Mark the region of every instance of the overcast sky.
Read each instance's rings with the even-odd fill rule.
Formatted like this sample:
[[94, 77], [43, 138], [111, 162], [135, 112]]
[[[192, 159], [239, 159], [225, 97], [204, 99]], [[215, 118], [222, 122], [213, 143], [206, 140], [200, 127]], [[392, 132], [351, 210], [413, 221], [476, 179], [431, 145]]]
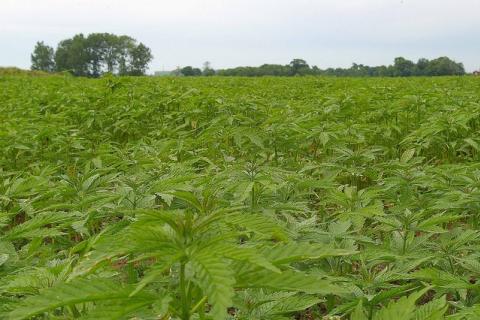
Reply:
[[26, 68], [30, 67], [30, 54], [36, 41], [41, 40], [54, 47], [61, 40], [79, 33], [105, 32], [130, 35], [150, 47], [155, 57], [150, 67], [150, 72], [157, 70], [169, 70], [179, 66], [191, 65], [200, 67], [205, 60], [211, 61], [214, 68], [273, 63], [287, 64], [292, 58], [304, 58], [308, 63], [321, 67], [349, 67], [353, 62], [371, 65], [390, 64], [397, 55], [415, 60], [421, 57], [433, 58], [446, 55], [464, 64], [468, 71], [480, 68], [480, 0], [278, 0], [0, 0], [0, 66], [15, 66]]

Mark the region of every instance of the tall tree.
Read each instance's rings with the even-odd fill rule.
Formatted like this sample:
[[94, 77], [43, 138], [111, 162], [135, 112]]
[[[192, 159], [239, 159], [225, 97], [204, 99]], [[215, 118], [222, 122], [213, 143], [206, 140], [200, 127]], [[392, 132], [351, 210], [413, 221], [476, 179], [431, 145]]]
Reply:
[[153, 59], [153, 55], [151, 54], [151, 50], [142, 43], [138, 45], [131, 48], [129, 52], [130, 54], [130, 66], [129, 75], [139, 76], [140, 75], [144, 75], [148, 66], [149, 62]]
[[46, 44], [42, 41], [36, 43], [33, 53], [31, 55], [31, 63], [32, 61], [31, 70], [39, 70], [47, 72], [51, 72], [55, 70], [54, 53], [54, 49]]
[[205, 76], [210, 76], [215, 75], [215, 70], [211, 67], [211, 63], [208, 61], [206, 61], [205, 63], [204, 61], [202, 73]]
[[307, 74], [310, 68], [309, 67], [309, 66], [305, 60], [296, 58], [291, 61], [289, 65], [290, 66], [292, 71], [292, 75], [296, 75]]
[[398, 57], [394, 59], [394, 68], [395, 76], [399, 76], [403, 77], [407, 76], [411, 76], [414, 74], [415, 70], [415, 63], [402, 57]]
[[431, 60], [427, 68], [428, 75], [438, 76], [451, 75], [464, 75], [465, 71], [464, 67], [462, 63], [458, 63], [454, 61], [447, 57], [440, 57], [436, 59]]
[[148, 64], [153, 59], [150, 49], [141, 43], [137, 45], [136, 40], [128, 36], [117, 36], [113, 34], [105, 33], [92, 33], [86, 37], [82, 34], [76, 35], [72, 38], [61, 41], [58, 45], [55, 57], [56, 66], [58, 71], [70, 71], [73, 75], [82, 76], [97, 77], [106, 72], [122, 75], [143, 75], [146, 71]]
[[83, 34], [78, 34], [71, 39], [67, 39], [60, 42], [57, 47], [55, 58], [56, 67], [58, 71], [68, 71], [77, 76], [92, 76], [89, 67], [91, 53], [88, 47], [87, 41]]
[[199, 76], [203, 73], [202, 72], [199, 68], [194, 68], [191, 66], [188, 66], [181, 68], [180, 73], [184, 76]]
[[430, 62], [428, 59], [424, 58], [420, 58], [417, 62], [416, 66], [416, 70], [415, 75], [421, 76], [426, 75], [427, 75], [427, 70], [430, 63]]

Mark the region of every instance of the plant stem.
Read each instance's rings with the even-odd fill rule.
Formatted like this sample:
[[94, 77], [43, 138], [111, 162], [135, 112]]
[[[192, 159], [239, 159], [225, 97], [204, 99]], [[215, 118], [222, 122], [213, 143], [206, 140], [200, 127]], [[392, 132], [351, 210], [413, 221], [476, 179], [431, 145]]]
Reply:
[[185, 263], [181, 261], [180, 270], [180, 292], [182, 308], [182, 320], [189, 320], [190, 318], [189, 306], [187, 302], [187, 295], [185, 281]]
[[190, 313], [192, 314], [198, 310], [202, 305], [204, 305], [207, 299], [207, 296], [203, 296], [205, 297], [202, 297], [198, 303], [193, 307]]
[[403, 241], [402, 254], [405, 255], [406, 251], [407, 244], [408, 234], [407, 230], [404, 230]]

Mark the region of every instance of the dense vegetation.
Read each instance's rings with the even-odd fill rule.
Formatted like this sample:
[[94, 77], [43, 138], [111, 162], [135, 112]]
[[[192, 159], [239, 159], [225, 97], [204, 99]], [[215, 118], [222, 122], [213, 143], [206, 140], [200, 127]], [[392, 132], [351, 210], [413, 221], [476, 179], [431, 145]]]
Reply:
[[48, 73], [43, 71], [33, 70], [26, 70], [15, 67], [0, 67], [0, 76], [31, 76], [35, 77], [48, 76], [52, 76], [52, 73]]
[[258, 77], [263, 76], [307, 76], [305, 75], [318, 76], [355, 77], [398, 77], [421, 76], [438, 76], [465, 75], [466, 73], [463, 64], [454, 61], [447, 57], [441, 57], [431, 60], [423, 58], [419, 59], [417, 63], [406, 59], [402, 57], [396, 57], [393, 65], [383, 66], [374, 66], [374, 67], [353, 63], [350, 68], [333, 68], [321, 69], [316, 66], [310, 66], [304, 59], [293, 59], [288, 65], [272, 64], [264, 64], [258, 67], [239, 67], [216, 70], [203, 68], [203, 71], [198, 68], [188, 66], [172, 71], [170, 75], [181, 76], [209, 76], [213, 75], [228, 76]]
[[310, 67], [304, 59], [294, 59], [287, 65], [267, 64], [257, 67], [240, 67], [218, 70], [218, 75], [227, 76], [286, 76], [309, 75], [338, 76], [336, 77], [397, 77], [420, 76], [434, 76], [465, 75], [465, 70], [463, 64], [454, 61], [447, 57], [441, 57], [431, 60], [423, 58], [419, 59], [417, 63], [401, 57], [396, 57], [393, 65], [383, 66], [369, 66], [353, 63], [350, 68], [333, 68], [321, 69], [316, 66]]
[[480, 83], [474, 77], [343, 79], [313, 77], [299, 78], [110, 78], [92, 79], [56, 76], [48, 78], [0, 77], [0, 319], [271, 319], [415, 319], [480, 319], [479, 209], [480, 205]]
[[76, 76], [98, 77], [107, 72], [112, 74], [136, 76], [144, 75], [148, 67], [149, 62], [153, 59], [150, 49], [143, 44], [128, 36], [117, 36], [113, 34], [105, 33], [93, 33], [86, 36], [82, 34], [78, 34], [69, 39], [62, 40], [58, 45], [56, 50], [42, 42], [37, 42], [31, 57], [32, 64], [31, 69], [47, 72], [55, 72], [67, 71]]
[[[99, 77], [106, 73], [124, 76], [140, 76], [145, 74], [153, 57], [150, 49], [142, 43], [137, 44], [136, 40], [128, 36], [119, 36], [108, 33], [93, 33], [86, 36], [78, 34], [69, 39], [62, 40], [57, 46], [56, 50], [41, 41], [37, 42], [31, 56], [31, 69], [35, 71], [41, 71], [49, 73], [66, 71], [76, 76]], [[258, 67], [239, 67], [216, 70], [210, 67], [210, 62], [205, 62], [202, 70], [191, 66], [179, 67], [170, 74], [176, 76], [243, 76], [248, 77], [271, 76], [303, 76], [307, 75], [318, 76], [359, 77], [397, 77], [420, 76], [442, 76], [465, 75], [465, 70], [463, 64], [454, 61], [447, 57], [441, 57], [431, 60], [420, 58], [417, 63], [401, 57], [396, 57], [393, 65], [373, 67], [355, 63], [349, 68], [328, 68], [323, 70], [315, 66], [311, 66], [303, 59], [293, 59], [288, 65], [270, 64], [264, 64]]]

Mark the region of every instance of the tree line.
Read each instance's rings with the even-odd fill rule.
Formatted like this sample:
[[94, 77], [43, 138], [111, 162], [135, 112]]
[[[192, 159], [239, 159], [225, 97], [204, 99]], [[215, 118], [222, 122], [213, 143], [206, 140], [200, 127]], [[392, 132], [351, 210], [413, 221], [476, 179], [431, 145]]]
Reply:
[[401, 57], [396, 57], [392, 65], [373, 66], [369, 66], [353, 63], [350, 68], [335, 68], [321, 69], [316, 66], [310, 66], [304, 59], [293, 59], [288, 65], [272, 64], [264, 64], [258, 67], [238, 67], [218, 70], [208, 69], [203, 70], [189, 66], [172, 71], [172, 75], [181, 76], [200, 76], [204, 75], [237, 76], [255, 77], [262, 76], [293, 76], [316, 75], [346, 77], [394, 77], [427, 76], [465, 75], [465, 70], [462, 63], [458, 63], [447, 57], [441, 57], [430, 60], [423, 58], [419, 59], [416, 63]]
[[[76, 76], [98, 77], [107, 72], [117, 75], [144, 75], [153, 57], [150, 49], [142, 43], [138, 43], [134, 38], [125, 35], [119, 36], [108, 33], [93, 33], [86, 36], [79, 34], [59, 42], [55, 50], [41, 41], [37, 42], [31, 57], [32, 64], [31, 69], [49, 72], [59, 72], [66, 71]], [[415, 62], [398, 56], [391, 65], [371, 66], [353, 63], [350, 68], [333, 68], [321, 69], [316, 66], [311, 66], [303, 59], [293, 59], [288, 65], [274, 64], [264, 64], [258, 67], [239, 67], [215, 70], [211, 66], [209, 62], [204, 63], [203, 69], [187, 66], [172, 71], [171, 75], [182, 76], [245, 76], [249, 77], [266, 76], [295, 76], [312, 75], [360, 77], [393, 77], [426, 76], [461, 75], [465, 74], [464, 65], [444, 56], [430, 60], [422, 58]]]
[[169, 73], [169, 75], [178, 76], [211, 76], [216, 75], [217, 72], [211, 67], [211, 62], [207, 61], [203, 63], [203, 67], [202, 69], [190, 66], [181, 67], [179, 66], [174, 70]]
[[119, 36], [108, 33], [93, 33], [86, 36], [80, 33], [71, 38], [60, 41], [57, 46], [56, 50], [45, 44], [42, 40], [36, 43], [33, 53], [31, 54], [32, 70], [38, 70], [48, 72], [59, 72], [66, 71], [76, 76], [98, 77], [107, 72], [118, 75], [130, 75], [135, 76], [144, 75], [153, 56], [150, 49], [142, 43], [138, 43], [134, 38], [125, 35]]

